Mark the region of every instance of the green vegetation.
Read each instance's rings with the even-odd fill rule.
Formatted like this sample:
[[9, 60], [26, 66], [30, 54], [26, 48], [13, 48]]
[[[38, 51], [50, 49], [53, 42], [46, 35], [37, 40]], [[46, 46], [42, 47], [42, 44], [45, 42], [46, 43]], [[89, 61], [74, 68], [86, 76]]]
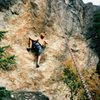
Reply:
[[[76, 69], [73, 65], [72, 59], [71, 59], [70, 55], [67, 54], [67, 58], [65, 58], [62, 62], [63, 67], [64, 65], [62, 72], [63, 70], [62, 77], [61, 75], [62, 79], [66, 85], [70, 88], [71, 92], [71, 100], [76, 100], [74, 99], [81, 100], [88, 100], [87, 97], [87, 96], [84, 89], [82, 84], [80, 80], [76, 71]], [[96, 71], [95, 67], [89, 67], [86, 69], [82, 69], [81, 71], [82, 75], [84, 78], [88, 87], [90, 93], [91, 93], [93, 100], [99, 100], [100, 98], [100, 78], [97, 76], [100, 76], [96, 73], [94, 72]], [[100, 66], [99, 67], [100, 69]]]
[[94, 15], [93, 25], [95, 34], [96, 34], [96, 36], [100, 38], [100, 10], [98, 13], [97, 11]]
[[[63, 71], [63, 80], [65, 84], [69, 87], [71, 91], [71, 95], [70, 100], [75, 100], [76, 97], [77, 99], [78, 100], [88, 100], [87, 94], [86, 94], [82, 84], [77, 76], [77, 74], [73, 72], [70, 68], [66, 67], [68, 68], [64, 68]], [[99, 100], [100, 98], [100, 90], [99, 92], [100, 85], [100, 81], [97, 74], [93, 72], [95, 71], [92, 69], [88, 69], [88, 71], [84, 70], [82, 71], [82, 75], [83, 75], [86, 81], [87, 86], [88, 84], [89, 92], [91, 93], [93, 100]], [[96, 82], [95, 80], [96, 78]]]
[[82, 74], [84, 77], [88, 86], [90, 92], [92, 96], [93, 100], [100, 100], [100, 78], [97, 76], [100, 76], [96, 73], [95, 72], [95, 68], [89, 67], [91, 68], [85, 69], [82, 71]]
[[0, 42], [1, 40], [4, 36], [4, 33], [6, 33], [6, 31], [0, 31]]
[[[11, 46], [5, 46], [1, 47], [0, 45], [0, 69], [6, 70], [11, 69], [13, 63], [14, 65], [15, 63], [15, 55], [9, 55], [6, 51], [6, 49], [10, 47]], [[4, 31], [0, 31], [0, 42], [1, 40], [4, 36], [4, 33], [7, 33]]]
[[100, 11], [96, 12], [95, 13], [93, 19], [94, 19], [93, 22], [93, 27], [95, 35], [95, 36], [92, 40], [94, 41], [92, 42], [96, 44], [95, 51], [97, 54], [99, 58], [99, 62], [98, 62], [96, 70], [99, 75], [100, 75]]
[[71, 69], [66, 68], [65, 67], [63, 71], [64, 75], [63, 78], [64, 82], [71, 90], [71, 95], [70, 100], [74, 100], [75, 96], [79, 99], [77, 100], [87, 100], [87, 98], [84, 90], [82, 86], [81, 85], [81, 84], [78, 80], [77, 76], [75, 75], [76, 74], [71, 71], [69, 70]]
[[10, 100], [11, 94], [11, 92], [5, 89], [7, 88], [3, 87], [0, 87], [0, 100]]

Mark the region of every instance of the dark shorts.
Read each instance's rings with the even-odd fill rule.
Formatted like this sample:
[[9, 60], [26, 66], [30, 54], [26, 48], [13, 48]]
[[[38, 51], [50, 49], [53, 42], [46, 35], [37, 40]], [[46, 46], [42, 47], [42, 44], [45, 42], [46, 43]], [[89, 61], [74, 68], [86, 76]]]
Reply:
[[42, 46], [36, 41], [32, 41], [32, 46], [33, 52], [34, 50], [36, 54], [39, 55], [42, 53]]

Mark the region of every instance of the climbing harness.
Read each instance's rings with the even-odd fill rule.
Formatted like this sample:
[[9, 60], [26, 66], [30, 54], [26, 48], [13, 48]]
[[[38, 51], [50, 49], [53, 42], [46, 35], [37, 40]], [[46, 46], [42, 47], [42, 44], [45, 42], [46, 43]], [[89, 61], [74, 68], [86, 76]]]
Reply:
[[[86, 93], [89, 100], [93, 100], [91, 95], [87, 87], [85, 80], [80, 71], [78, 67], [77, 61], [76, 60], [68, 44], [68, 38], [66, 34], [65, 34], [66, 36], [65, 35], [66, 40], [65, 38], [66, 42], [67, 45], [68, 49], [68, 50], [71, 56], [74, 66], [76, 69], [78, 75], [83, 85], [83, 87]], [[60, 18], [59, 14], [56, 13], [56, 9], [54, 7], [54, 11], [57, 16], [56, 16], [58, 20]], [[63, 33], [65, 33], [63, 29], [61, 23], [58, 21], [61, 29]]]

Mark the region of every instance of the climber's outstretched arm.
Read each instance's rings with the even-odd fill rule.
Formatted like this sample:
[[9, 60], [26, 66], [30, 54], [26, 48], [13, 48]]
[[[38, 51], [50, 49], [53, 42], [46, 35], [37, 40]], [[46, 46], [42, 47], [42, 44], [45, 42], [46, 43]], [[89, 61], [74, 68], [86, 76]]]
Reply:
[[28, 47], [30, 48], [30, 45], [32, 41], [33, 40], [29, 37]]

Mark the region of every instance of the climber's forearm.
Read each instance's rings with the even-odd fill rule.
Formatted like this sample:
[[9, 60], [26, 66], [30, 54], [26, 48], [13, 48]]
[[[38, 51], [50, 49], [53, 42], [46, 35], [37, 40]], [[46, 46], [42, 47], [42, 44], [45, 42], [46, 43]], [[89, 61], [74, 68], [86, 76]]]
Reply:
[[32, 40], [33, 39], [29, 38], [28, 46], [30, 49], [30, 43]]

